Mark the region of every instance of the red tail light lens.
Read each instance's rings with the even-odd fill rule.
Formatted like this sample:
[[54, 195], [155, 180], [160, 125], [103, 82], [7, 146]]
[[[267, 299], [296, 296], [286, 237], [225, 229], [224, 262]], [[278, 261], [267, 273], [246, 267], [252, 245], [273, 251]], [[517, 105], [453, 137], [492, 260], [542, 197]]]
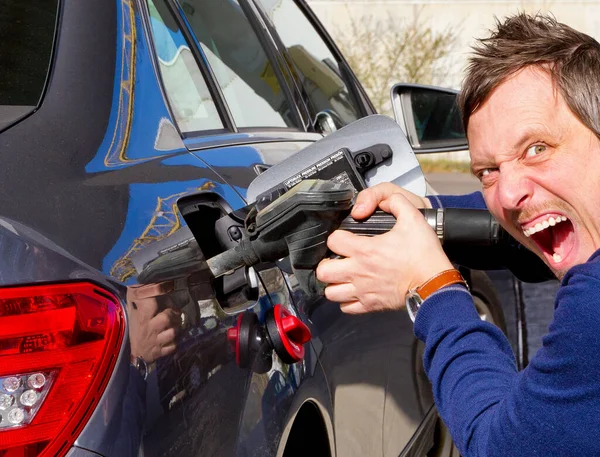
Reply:
[[63, 284], [0, 289], [0, 457], [62, 456], [66, 454], [86, 423], [102, 395], [115, 364], [123, 338], [124, 320], [122, 308], [113, 295], [90, 283]]

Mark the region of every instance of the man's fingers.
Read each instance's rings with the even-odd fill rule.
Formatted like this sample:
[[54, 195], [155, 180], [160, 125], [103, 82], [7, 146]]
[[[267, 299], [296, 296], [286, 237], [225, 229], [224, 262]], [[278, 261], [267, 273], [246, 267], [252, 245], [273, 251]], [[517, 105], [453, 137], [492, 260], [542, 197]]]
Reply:
[[128, 292], [132, 300], [141, 300], [171, 293], [173, 291], [174, 285], [173, 281], [164, 281], [164, 282], [148, 284], [141, 284], [130, 286], [129, 285]]
[[432, 208], [432, 205], [428, 198], [421, 197], [411, 192], [401, 188], [398, 188], [397, 191], [389, 195], [389, 197], [384, 200], [380, 201], [379, 207], [386, 212], [391, 213], [390, 204], [390, 199], [395, 195], [401, 195], [416, 208]]
[[420, 215], [420, 214], [413, 204], [403, 195], [398, 193], [398, 194], [391, 195], [387, 201], [390, 213], [394, 215], [397, 220], [402, 217], [404, 222], [412, 220]]
[[344, 258], [342, 259], [326, 259], [320, 262], [316, 270], [317, 278], [321, 281], [328, 284], [336, 284], [349, 282], [351, 274], [351, 259]]
[[161, 347], [160, 352], [160, 357], [163, 357], [171, 354], [175, 352], [177, 348], [177, 345], [175, 344], [171, 344], [166, 346]]
[[355, 286], [351, 283], [344, 283], [340, 284], [335, 284], [325, 287], [325, 297], [329, 300], [335, 302], [341, 302], [339, 303], [354, 301], [357, 299], [356, 295], [356, 290]]
[[157, 344], [163, 347], [170, 345], [175, 343], [176, 339], [176, 330], [173, 328], [169, 328], [157, 334], [156, 340]]
[[351, 301], [353, 302], [341, 303], [340, 306], [340, 310], [346, 314], [363, 314], [367, 312], [367, 311], [362, 303], [358, 301]]
[[351, 257], [356, 254], [359, 249], [362, 242], [369, 240], [364, 237], [362, 237], [343, 230], [336, 230], [328, 237], [327, 244], [328, 248], [336, 254], [345, 257]]
[[170, 308], [167, 308], [153, 317], [151, 321], [151, 325], [157, 330], [155, 331], [161, 332], [169, 328], [179, 328], [181, 325], [181, 318], [180, 313]]
[[384, 200], [394, 193], [399, 191], [400, 188], [396, 185], [391, 183], [382, 183], [370, 188], [364, 190], [358, 194], [356, 201], [351, 214], [357, 220], [366, 218], [372, 214], [377, 208], [380, 202]]

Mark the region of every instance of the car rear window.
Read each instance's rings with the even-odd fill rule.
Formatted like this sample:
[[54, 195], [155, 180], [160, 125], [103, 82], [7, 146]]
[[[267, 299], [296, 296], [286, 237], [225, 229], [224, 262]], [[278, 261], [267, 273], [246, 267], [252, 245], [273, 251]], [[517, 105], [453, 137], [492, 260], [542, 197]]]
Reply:
[[58, 0], [38, 0], [34, 1], [12, 0], [1, 0], [0, 6], [0, 130], [4, 129], [32, 111], [39, 105], [44, 89], [50, 65], [58, 10]]
[[186, 132], [209, 130], [216, 130], [224, 128], [211, 94], [191, 51], [179, 27], [170, 12], [166, 0], [147, 0], [155, 50], [160, 72], [167, 96], [174, 116], [181, 131]]
[[274, 65], [269, 58], [245, 11], [237, 0], [184, 0], [182, 6], [186, 19], [200, 44], [226, 100], [237, 127], [250, 127], [300, 128], [294, 116], [281, 84]]

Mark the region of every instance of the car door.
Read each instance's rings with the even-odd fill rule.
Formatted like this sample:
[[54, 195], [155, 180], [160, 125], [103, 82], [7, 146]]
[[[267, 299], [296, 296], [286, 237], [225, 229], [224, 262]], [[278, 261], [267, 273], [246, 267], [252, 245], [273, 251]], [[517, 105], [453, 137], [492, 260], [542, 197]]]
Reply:
[[[404, 313], [390, 313], [368, 316], [344, 316], [336, 308], [310, 305], [312, 319], [320, 328], [320, 335], [324, 344], [321, 359], [333, 391], [336, 432], [340, 455], [363, 455], [378, 448], [385, 457], [398, 456], [413, 440], [418, 443], [423, 437], [415, 437], [417, 430], [430, 432], [433, 402], [423, 370], [410, 320]], [[325, 112], [332, 113], [338, 126], [342, 126], [374, 111], [348, 65], [318, 20], [303, 0], [258, 0], [263, 15], [276, 38], [280, 51], [285, 54], [298, 84], [301, 88], [312, 113]], [[425, 422], [428, 427], [419, 427]]]

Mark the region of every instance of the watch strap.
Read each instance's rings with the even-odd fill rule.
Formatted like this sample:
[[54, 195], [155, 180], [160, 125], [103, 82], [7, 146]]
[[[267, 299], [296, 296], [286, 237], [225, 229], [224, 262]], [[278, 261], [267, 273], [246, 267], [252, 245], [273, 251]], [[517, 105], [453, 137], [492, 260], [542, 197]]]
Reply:
[[444, 287], [455, 284], [463, 284], [468, 290], [468, 286], [466, 282], [459, 271], [455, 269], [450, 269], [441, 272], [431, 278], [414, 290], [420, 297], [424, 301], [435, 292]]

